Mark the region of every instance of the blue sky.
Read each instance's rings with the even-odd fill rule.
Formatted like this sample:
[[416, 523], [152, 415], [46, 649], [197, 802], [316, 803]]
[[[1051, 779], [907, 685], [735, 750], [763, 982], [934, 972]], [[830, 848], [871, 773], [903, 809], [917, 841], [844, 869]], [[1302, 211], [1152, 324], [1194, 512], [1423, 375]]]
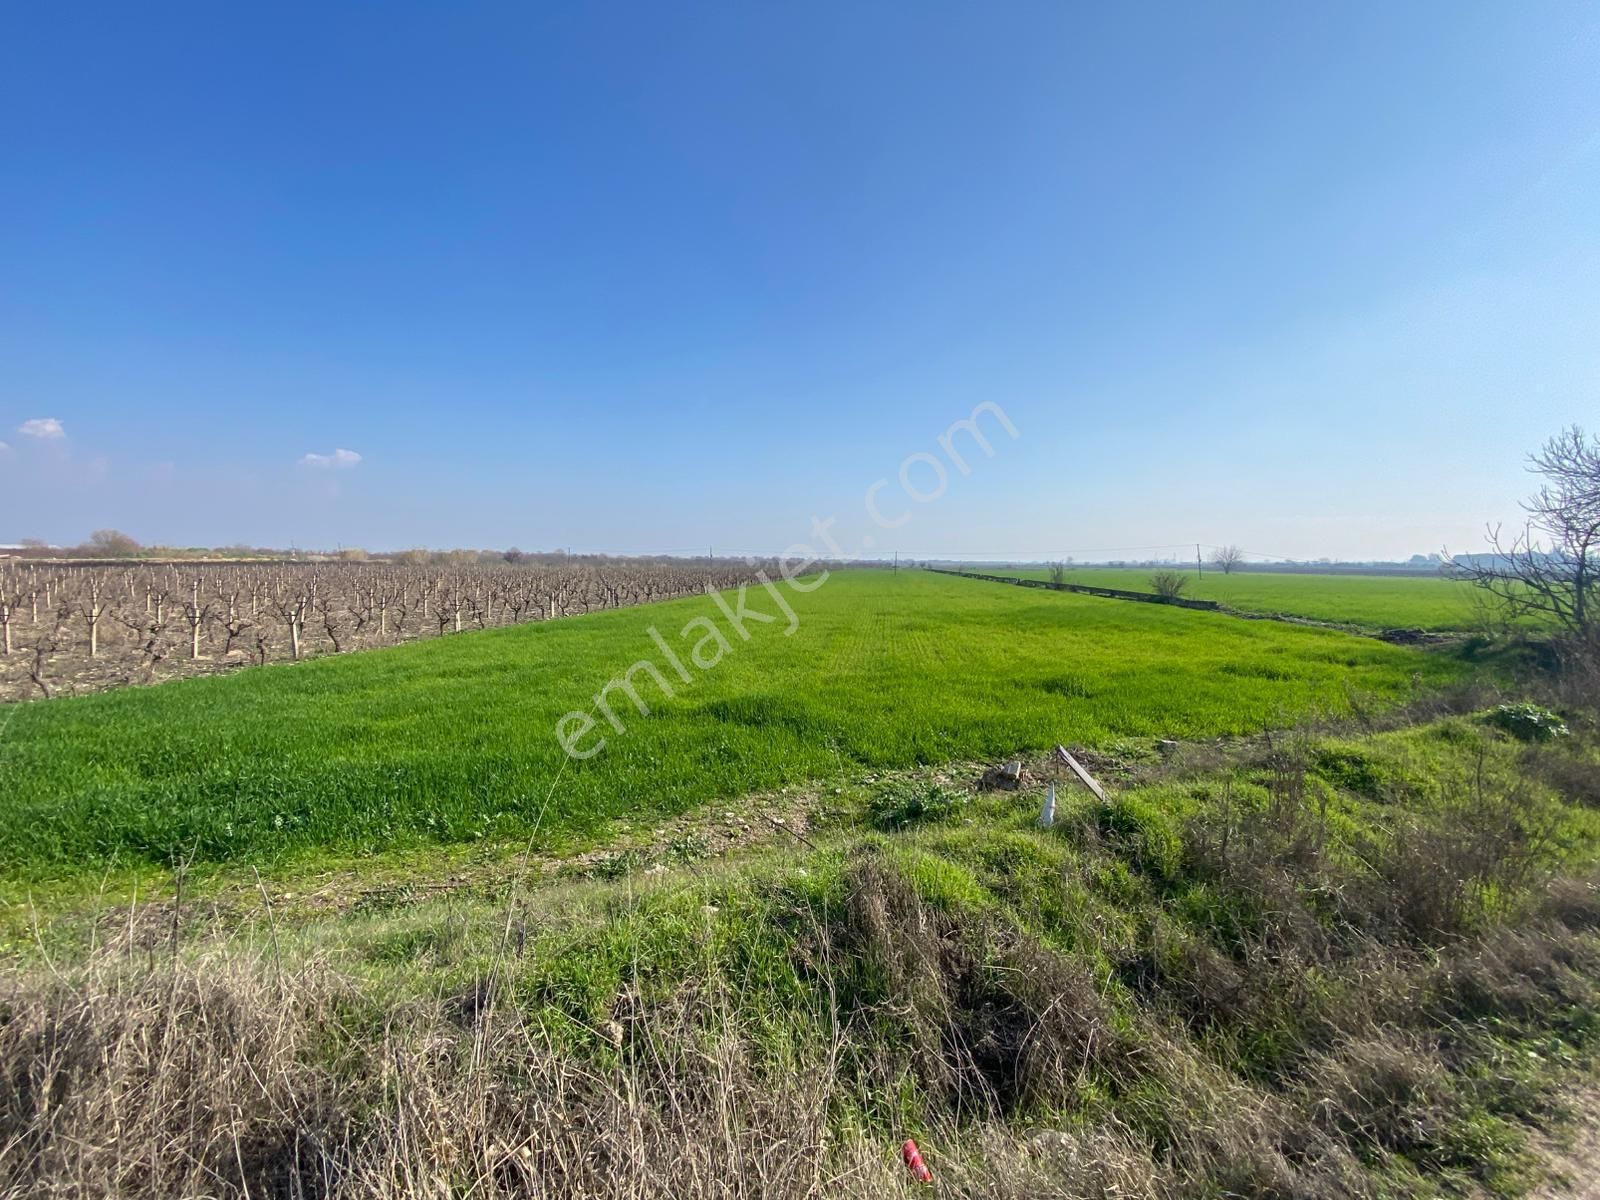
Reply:
[[[1581, 4], [814, 4], [801, 5], [304, 5], [11, 6], [0, 25], [0, 536], [69, 542], [111, 525], [150, 543], [567, 547], [606, 551], [777, 551], [829, 516], [843, 547], [1023, 558], [1205, 541], [1291, 556], [1384, 556], [1477, 547], [1484, 520], [1510, 518], [1529, 484], [1520, 457], [1563, 424], [1600, 418], [1600, 12]], [[983, 401], [1000, 404], [1018, 429], [893, 531], [873, 530], [862, 494], [901, 465]]]

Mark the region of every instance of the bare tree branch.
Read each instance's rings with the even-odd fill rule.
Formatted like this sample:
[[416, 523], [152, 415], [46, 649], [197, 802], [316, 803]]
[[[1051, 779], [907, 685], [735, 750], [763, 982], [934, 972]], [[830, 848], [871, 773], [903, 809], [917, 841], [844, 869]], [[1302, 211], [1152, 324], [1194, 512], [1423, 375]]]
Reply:
[[1500, 602], [1509, 618], [1532, 615], [1547, 619], [1562, 631], [1586, 642], [1595, 636], [1600, 543], [1600, 438], [1589, 437], [1576, 425], [1548, 440], [1528, 461], [1528, 470], [1543, 477], [1543, 485], [1522, 505], [1528, 515], [1521, 529], [1509, 532], [1496, 524], [1487, 528], [1488, 555], [1458, 556], [1450, 561], [1451, 573], [1480, 587]]

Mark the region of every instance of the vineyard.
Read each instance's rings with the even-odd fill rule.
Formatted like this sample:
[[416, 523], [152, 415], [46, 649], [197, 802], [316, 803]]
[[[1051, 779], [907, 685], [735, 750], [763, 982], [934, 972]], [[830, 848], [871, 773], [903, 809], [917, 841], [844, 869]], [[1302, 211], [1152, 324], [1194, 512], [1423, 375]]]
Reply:
[[81, 693], [184, 676], [365, 649], [495, 627], [549, 620], [726, 588], [749, 582], [762, 567], [731, 560], [609, 560], [599, 561], [416, 566], [375, 563], [146, 563], [126, 565], [0, 562], [0, 702]]

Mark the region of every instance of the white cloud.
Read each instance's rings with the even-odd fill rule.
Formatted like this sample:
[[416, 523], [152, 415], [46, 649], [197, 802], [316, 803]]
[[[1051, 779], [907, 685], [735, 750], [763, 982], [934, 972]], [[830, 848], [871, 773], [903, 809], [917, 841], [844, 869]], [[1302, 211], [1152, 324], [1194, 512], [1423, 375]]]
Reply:
[[307, 453], [299, 461], [301, 465], [323, 469], [341, 469], [353, 467], [362, 461], [362, 455], [352, 450], [337, 448], [330, 454]]
[[10, 451], [10, 446], [6, 443], [0, 440], [0, 453], [5, 453]]
[[18, 427], [18, 432], [26, 436], [47, 440], [60, 439], [66, 436], [63, 426], [59, 420], [53, 417], [29, 419]]

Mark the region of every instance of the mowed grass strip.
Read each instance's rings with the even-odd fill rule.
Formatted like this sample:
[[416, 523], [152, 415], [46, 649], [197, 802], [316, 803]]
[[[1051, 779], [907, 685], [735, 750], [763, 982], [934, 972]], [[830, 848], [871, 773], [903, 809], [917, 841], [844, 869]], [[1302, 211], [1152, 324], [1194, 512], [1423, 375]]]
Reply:
[[[1178, 570], [1188, 579], [1184, 597], [1218, 601], [1242, 612], [1290, 615], [1372, 629], [1406, 627], [1433, 631], [1473, 629], [1479, 621], [1474, 599], [1483, 595], [1467, 583], [1435, 576], [1383, 576], [1239, 572], [1226, 575], [1208, 568], [1201, 577], [1192, 567]], [[1160, 568], [1073, 567], [1067, 572], [1067, 583], [1149, 592], [1151, 575]], [[972, 568], [983, 573], [1034, 579], [1049, 579], [1048, 568]]]
[[[1065, 741], [1097, 746], [1130, 736], [1205, 737], [1248, 733], [1307, 713], [1344, 709], [1349, 691], [1392, 702], [1455, 674], [1452, 661], [1339, 633], [993, 585], [915, 572], [842, 571], [808, 595], [783, 589], [801, 624], [786, 638], [781, 618], [740, 641], [709, 596], [374, 651], [15, 708], [0, 748], [0, 877], [23, 881], [174, 862], [262, 862], [326, 851], [345, 855], [536, 834], [540, 846], [560, 850], [621, 816], [645, 821], [712, 799], [867, 767], [894, 767], [983, 757]], [[620, 693], [612, 699], [627, 728], [587, 761], [569, 761], [553, 733], [562, 713], [592, 708], [595, 692], [642, 657], [657, 662], [677, 693], [667, 700], [645, 676], [636, 680], [652, 711], [641, 717]], [[716, 621], [733, 647], [711, 670], [691, 667], [683, 627], [695, 617]], [[693, 679], [681, 682], [649, 637], [653, 625], [676, 650]], [[773, 601], [756, 589], [750, 606], [775, 613]]]

